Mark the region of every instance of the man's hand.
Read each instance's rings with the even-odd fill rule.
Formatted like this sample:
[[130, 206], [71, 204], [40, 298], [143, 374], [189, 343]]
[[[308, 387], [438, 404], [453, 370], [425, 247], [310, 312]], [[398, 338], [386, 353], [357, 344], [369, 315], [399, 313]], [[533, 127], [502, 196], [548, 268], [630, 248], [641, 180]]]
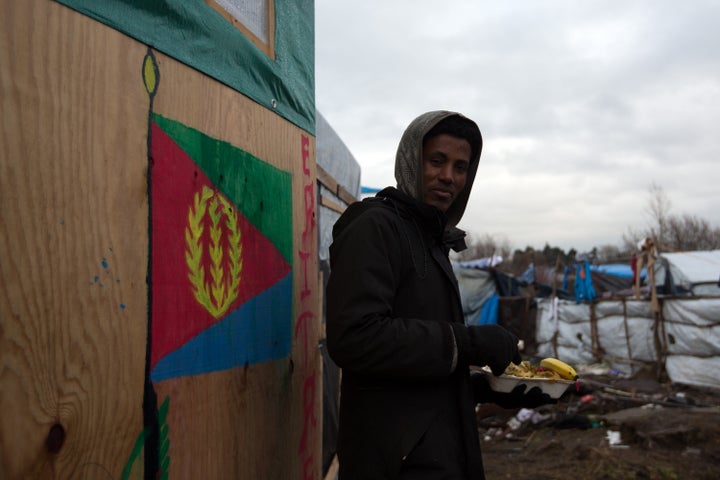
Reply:
[[464, 365], [489, 366], [494, 375], [498, 376], [502, 374], [510, 362], [518, 364], [522, 361], [518, 349], [518, 338], [512, 333], [497, 324], [474, 326], [466, 326], [458, 324], [452, 324], [458, 345], [458, 365]]

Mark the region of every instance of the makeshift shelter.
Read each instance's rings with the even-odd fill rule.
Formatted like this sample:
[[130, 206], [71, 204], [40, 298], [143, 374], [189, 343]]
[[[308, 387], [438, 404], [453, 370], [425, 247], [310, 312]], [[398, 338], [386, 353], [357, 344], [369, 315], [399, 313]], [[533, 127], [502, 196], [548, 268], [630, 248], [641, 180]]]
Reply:
[[[663, 370], [673, 382], [720, 388], [720, 250], [699, 252], [662, 253], [652, 262], [651, 278], [645, 268], [640, 271], [641, 288], [633, 289], [631, 266], [621, 265], [579, 265], [574, 272], [584, 274], [582, 295], [577, 295], [578, 277], [564, 278], [571, 290], [535, 283], [531, 292], [520, 279], [504, 274], [492, 267], [498, 264], [486, 259], [455, 263], [454, 268], [461, 293], [465, 320], [467, 325], [496, 322], [511, 329], [525, 342], [527, 355], [556, 357], [575, 364], [582, 365], [604, 362], [619, 373], [633, 375], [644, 365], [654, 365]], [[582, 297], [593, 289], [599, 293], [590, 299]]]
[[465, 323], [469, 325], [496, 323], [506, 327], [515, 333], [523, 340], [526, 353], [535, 353], [535, 333], [536, 303], [535, 298], [522, 293], [523, 285], [515, 278], [499, 271], [493, 267], [499, 263], [502, 259], [479, 259], [474, 261], [464, 262], [453, 262], [453, 269], [459, 285]]
[[272, 479], [319, 478], [321, 471], [322, 358], [318, 350], [321, 323], [316, 216], [314, 9], [312, 0], [288, 0], [31, 0], [0, 2], [0, 266], [0, 478], [193, 478]]
[[[324, 293], [330, 269], [329, 260], [329, 248], [332, 241], [332, 227], [348, 205], [360, 198], [362, 192], [360, 182], [362, 169], [348, 148], [322, 115], [318, 112], [316, 118], [316, 139], [318, 182], [317, 194], [318, 202], [318, 231], [319, 237], [318, 254], [322, 288]], [[320, 337], [319, 347], [323, 362], [323, 435], [322, 458], [323, 471], [332, 479], [332, 473], [328, 471], [337, 469], [335, 458], [339, 417], [340, 371], [328, 354], [323, 327]], [[323, 326], [325, 323], [323, 307]]]
[[580, 302], [555, 298], [538, 299], [536, 342], [539, 355], [557, 357], [570, 363], [583, 364], [606, 362], [620, 373], [632, 375], [644, 364], [653, 364], [665, 370], [670, 380], [679, 383], [720, 388], [720, 297], [717, 293], [717, 283], [720, 276], [720, 250], [704, 252], [662, 253], [650, 273], [651, 284], [658, 286], [641, 297], [602, 298], [589, 302]]
[[697, 296], [720, 296], [720, 249], [711, 251], [700, 251], [669, 253], [662, 254], [660, 260], [655, 269], [656, 282], [662, 293], [669, 295], [690, 294]]

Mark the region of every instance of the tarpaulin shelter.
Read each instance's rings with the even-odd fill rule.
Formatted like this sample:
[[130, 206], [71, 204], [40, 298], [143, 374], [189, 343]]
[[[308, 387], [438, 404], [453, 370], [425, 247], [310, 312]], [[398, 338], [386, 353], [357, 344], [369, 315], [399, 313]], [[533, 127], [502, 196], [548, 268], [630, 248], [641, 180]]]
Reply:
[[651, 272], [658, 289], [655, 296], [611, 298], [600, 298], [590, 302], [578, 302], [553, 298], [538, 299], [537, 334], [538, 355], [557, 357], [570, 363], [583, 364], [606, 362], [621, 373], [632, 375], [644, 364], [653, 364], [665, 370], [672, 382], [720, 388], [720, 296], [717, 292], [717, 283], [720, 276], [720, 250], [704, 252], [661, 253]]
[[[360, 183], [361, 167], [345, 144], [321, 113], [317, 111], [316, 120], [316, 138], [318, 181], [317, 195], [318, 201], [318, 228], [319, 240], [318, 251], [320, 272], [324, 291], [330, 270], [329, 259], [329, 248], [332, 242], [332, 227], [348, 205], [360, 198], [362, 191]], [[323, 470], [332, 478], [332, 471], [337, 469], [336, 449], [339, 418], [340, 370], [330, 357], [327, 350], [325, 337], [322, 333], [319, 347], [323, 362], [323, 435], [322, 458]]]
[[710, 251], [701, 251], [666, 253], [662, 254], [655, 270], [656, 283], [662, 288], [661, 292], [669, 295], [690, 293], [695, 296], [709, 295], [716, 296], [720, 295], [720, 249]]
[[465, 323], [469, 325], [496, 323], [508, 328], [518, 335], [524, 341], [526, 352], [534, 352], [536, 305], [535, 298], [522, 293], [523, 285], [519, 280], [492, 267], [499, 263], [500, 259], [493, 258], [464, 262], [453, 262], [453, 269], [459, 286]]

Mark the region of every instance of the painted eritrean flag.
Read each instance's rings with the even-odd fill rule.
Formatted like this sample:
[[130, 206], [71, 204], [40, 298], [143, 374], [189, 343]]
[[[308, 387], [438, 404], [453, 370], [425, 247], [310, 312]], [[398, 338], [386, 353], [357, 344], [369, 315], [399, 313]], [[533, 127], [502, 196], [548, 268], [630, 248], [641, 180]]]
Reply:
[[206, 373], [285, 357], [290, 353], [292, 334], [292, 218], [291, 175], [238, 148], [157, 114], [151, 114], [151, 120], [151, 315], [151, 380], [156, 381], [182, 376]]

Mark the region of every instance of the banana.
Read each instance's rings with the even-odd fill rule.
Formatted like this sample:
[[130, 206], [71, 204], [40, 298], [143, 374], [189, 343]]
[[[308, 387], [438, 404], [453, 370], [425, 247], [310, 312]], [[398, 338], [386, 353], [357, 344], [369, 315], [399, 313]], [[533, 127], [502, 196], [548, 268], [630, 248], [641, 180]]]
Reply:
[[578, 376], [574, 368], [566, 363], [563, 362], [555, 358], [545, 358], [540, 362], [540, 366], [546, 369], [554, 371], [560, 375], [563, 379], [572, 380], [577, 380]]

